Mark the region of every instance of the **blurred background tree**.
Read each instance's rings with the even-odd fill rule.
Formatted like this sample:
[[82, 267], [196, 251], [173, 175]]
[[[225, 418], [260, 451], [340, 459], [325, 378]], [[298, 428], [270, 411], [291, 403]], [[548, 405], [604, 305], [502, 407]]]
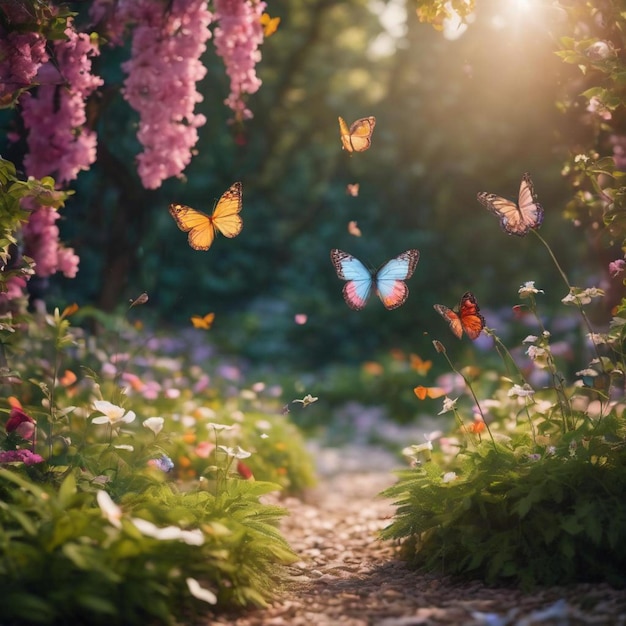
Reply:
[[[205, 96], [198, 110], [208, 118], [184, 180], [168, 180], [157, 192], [144, 190], [135, 169], [137, 116], [120, 97], [121, 63], [129, 56], [128, 48], [105, 49], [94, 65], [107, 86], [91, 99], [90, 122], [98, 133], [98, 162], [74, 184], [77, 194], [67, 202], [61, 227], [63, 238], [81, 257], [80, 272], [75, 280], [54, 279], [48, 293], [49, 304], [91, 303], [110, 311], [126, 307], [129, 298], [147, 290], [155, 326], [188, 325], [190, 314], [217, 313], [212, 337], [226, 350], [283, 370], [314, 367], [334, 361], [360, 362], [392, 347], [430, 355], [431, 336], [449, 332], [431, 306], [438, 301], [453, 306], [467, 289], [475, 292], [489, 323], [504, 334], [520, 283], [532, 279], [547, 290], [546, 299], [556, 305], [563, 294], [554, 272], [535, 240], [511, 238], [500, 231], [496, 219], [475, 201], [478, 190], [516, 197], [522, 172], [529, 171], [546, 214], [542, 232], [580, 283], [601, 272], [603, 266], [561, 212], [572, 193], [560, 173], [580, 119], [564, 115], [554, 104], [580, 81], [578, 70], [556, 57], [557, 39], [567, 33], [568, 22], [544, 3], [478, 2], [470, 25], [446, 22], [443, 35], [418, 20], [411, 0], [272, 0], [266, 10], [282, 18], [278, 31], [264, 42], [258, 71], [264, 85], [247, 101], [255, 117], [242, 124], [229, 122], [230, 111], [222, 103], [229, 91], [222, 61], [210, 46], [202, 60], [209, 72], [198, 88]], [[359, 314], [347, 308], [328, 254], [336, 246], [375, 267], [408, 248], [419, 248], [422, 257], [409, 284], [411, 294], [405, 306], [389, 313], [375, 300]], [[216, 199], [236, 180], [244, 182], [243, 232], [233, 241], [220, 237], [208, 253], [191, 250], [167, 211], [170, 202], [180, 202], [210, 213]], [[378, 118], [370, 151], [351, 156], [340, 149], [337, 115], [349, 122], [369, 114]], [[2, 146], [3, 154], [19, 163], [21, 145]], [[346, 231], [349, 220], [356, 220], [364, 236], [355, 238]], [[4, 112], [0, 120], [6, 131], [17, 123], [12, 112]], [[361, 183], [358, 198], [346, 194], [347, 183]], [[307, 314], [307, 324], [295, 324], [295, 314]], [[73, 3], [80, 16], [86, 3]]]

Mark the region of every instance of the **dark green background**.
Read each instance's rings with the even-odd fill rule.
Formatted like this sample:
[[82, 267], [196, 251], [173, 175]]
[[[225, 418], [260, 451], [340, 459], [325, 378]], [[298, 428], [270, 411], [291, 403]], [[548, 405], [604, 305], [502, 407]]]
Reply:
[[[370, 46], [384, 29], [368, 1], [270, 1], [268, 11], [283, 18], [278, 32], [264, 43], [258, 71], [264, 85], [248, 100], [255, 117], [241, 126], [229, 124], [230, 111], [222, 104], [229, 91], [222, 60], [215, 55], [211, 40], [203, 60], [209, 71], [199, 87], [205, 100], [197, 109], [208, 118], [184, 181], [169, 180], [157, 191], [142, 190], [135, 168], [137, 116], [119, 95], [128, 48], [104, 49], [94, 68], [108, 84], [90, 108], [99, 136], [98, 164], [74, 183], [76, 193], [63, 211], [62, 237], [82, 258], [77, 279], [54, 279], [48, 295], [52, 304], [95, 304], [107, 310], [125, 310], [129, 299], [146, 290], [151, 298], [137, 316], [163, 329], [189, 324], [190, 314], [217, 313], [212, 336], [224, 349], [279, 368], [364, 360], [393, 347], [432, 356], [432, 336], [456, 342], [431, 306], [437, 302], [453, 306], [467, 289], [475, 292], [490, 325], [508, 324], [521, 282], [534, 279], [545, 290], [548, 307], [566, 295], [545, 250], [534, 237], [512, 238], [501, 231], [497, 220], [475, 200], [478, 190], [516, 197], [522, 172], [530, 171], [546, 215], [542, 229], [575, 283], [598, 264], [583, 235], [560, 216], [571, 193], [559, 172], [577, 133], [555, 104], [572, 85], [576, 69], [565, 65], [554, 55], [560, 24], [543, 15], [515, 15], [505, 2], [479, 2], [475, 21], [461, 38], [450, 42], [428, 25], [419, 23], [411, 2], [407, 2], [406, 34], [395, 41], [395, 54], [373, 56]], [[421, 250], [421, 259], [410, 283], [410, 298], [402, 308], [388, 313], [375, 296], [362, 313], [347, 308], [328, 254], [333, 246], [345, 250], [375, 268], [410, 247]], [[243, 232], [234, 240], [219, 237], [208, 253], [191, 250], [166, 209], [170, 202], [181, 202], [210, 213], [217, 198], [236, 180], [244, 182]], [[372, 114], [378, 119], [370, 151], [350, 156], [340, 149], [337, 115], [349, 121]], [[348, 220], [357, 220], [364, 237], [356, 239], [347, 233]], [[362, 185], [357, 199], [346, 195], [346, 183]], [[302, 327], [294, 324], [295, 313], [307, 313], [309, 322]], [[20, 146], [14, 146], [7, 155], [20, 160]], [[15, 123], [4, 113], [3, 126]]]

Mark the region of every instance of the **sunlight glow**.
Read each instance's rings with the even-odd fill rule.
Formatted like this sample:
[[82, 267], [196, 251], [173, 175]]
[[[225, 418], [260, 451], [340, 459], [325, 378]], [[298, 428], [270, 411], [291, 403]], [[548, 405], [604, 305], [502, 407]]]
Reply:
[[370, 45], [368, 51], [369, 55], [373, 58], [378, 58], [392, 55], [395, 51], [398, 43], [406, 34], [407, 30], [407, 13], [405, 3], [401, 0], [390, 0], [386, 3], [379, 0], [371, 0], [369, 4], [369, 8], [371, 12], [377, 15], [382, 25], [386, 32], [380, 34]]

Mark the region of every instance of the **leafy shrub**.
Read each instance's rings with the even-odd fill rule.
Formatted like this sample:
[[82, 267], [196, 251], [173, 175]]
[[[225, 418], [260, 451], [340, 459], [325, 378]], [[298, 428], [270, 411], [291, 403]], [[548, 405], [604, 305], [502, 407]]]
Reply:
[[[403, 539], [403, 550], [413, 564], [450, 573], [478, 576], [490, 582], [514, 582], [527, 586], [587, 580], [604, 580], [625, 585], [626, 555], [621, 540], [626, 515], [624, 465], [626, 461], [626, 403], [624, 399], [625, 359], [623, 344], [626, 331], [626, 301], [617, 311], [608, 333], [593, 333], [584, 306], [604, 294], [600, 289], [572, 287], [559, 265], [568, 293], [561, 302], [578, 307], [595, 358], [577, 374], [579, 381], [569, 384], [559, 366], [556, 347], [537, 310], [535, 297], [542, 292], [530, 281], [519, 288], [520, 297], [527, 302], [517, 308], [533, 316], [541, 333], [524, 339], [529, 367], [524, 374], [494, 331], [486, 328], [509, 373], [517, 368], [512, 377], [482, 373], [483, 380], [473, 381], [456, 370], [440, 340], [432, 342], [466, 386], [473, 403], [468, 406], [446, 396], [442, 413], [453, 411], [461, 437], [444, 441], [446, 454], [437, 453], [431, 462], [432, 443], [417, 444], [404, 450], [416, 467], [400, 473], [399, 482], [384, 492], [399, 504], [395, 521], [382, 533], [385, 538]], [[491, 398], [479, 401], [476, 388], [490, 390]], [[463, 417], [468, 409], [474, 417], [471, 424]]]
[[[199, 332], [173, 340], [153, 337], [148, 348], [141, 332], [115, 318], [97, 316], [106, 327], [98, 339], [69, 324], [72, 316], [81, 313], [75, 305], [24, 321], [25, 332], [6, 354], [15, 365], [3, 383], [20, 397], [10, 396], [4, 436], [0, 445], [0, 551], [0, 569], [4, 583], [2, 616], [12, 623], [144, 624], [148, 619], [170, 624], [200, 610], [203, 602], [223, 606], [265, 605], [280, 586], [284, 565], [296, 558], [276, 527], [285, 509], [259, 501], [261, 496], [283, 489], [298, 491], [313, 483], [313, 467], [299, 432], [280, 412], [280, 400], [259, 381], [247, 389], [241, 368], [217, 357]], [[204, 354], [206, 362], [193, 361]]]

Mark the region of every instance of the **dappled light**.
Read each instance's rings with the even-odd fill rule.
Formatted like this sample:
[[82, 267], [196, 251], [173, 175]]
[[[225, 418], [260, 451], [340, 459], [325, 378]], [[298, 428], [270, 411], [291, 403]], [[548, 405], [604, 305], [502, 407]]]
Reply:
[[8, 626], [83, 624], [337, 625], [617, 623], [626, 612], [626, 356], [626, 113], [626, 17], [621, 3], [554, 0], [138, 0], [10, 0], [0, 5], [0, 517], [1, 624]]

